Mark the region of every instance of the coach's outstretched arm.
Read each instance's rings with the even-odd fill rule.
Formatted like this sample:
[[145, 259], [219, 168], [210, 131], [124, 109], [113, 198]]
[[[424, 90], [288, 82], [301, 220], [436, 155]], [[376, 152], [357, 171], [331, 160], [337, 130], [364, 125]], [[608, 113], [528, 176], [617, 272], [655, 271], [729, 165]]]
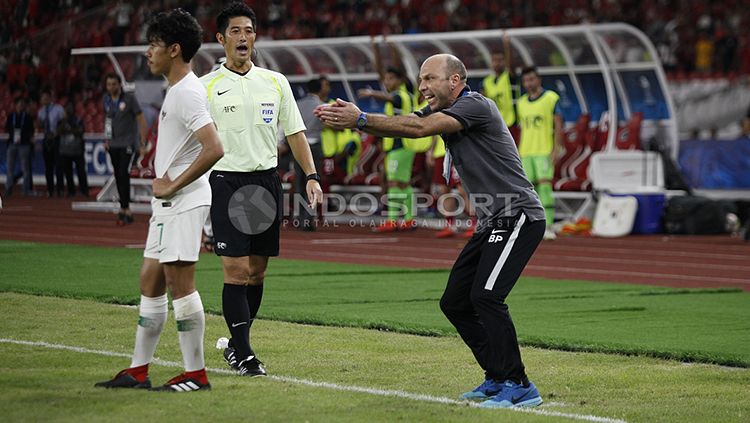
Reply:
[[322, 105], [316, 108], [315, 114], [326, 125], [339, 130], [347, 128], [357, 128], [368, 133], [378, 136], [387, 136], [409, 138], [416, 138], [457, 132], [463, 129], [461, 123], [454, 118], [441, 112], [433, 113], [425, 117], [420, 117], [415, 114], [403, 116], [390, 116], [368, 113], [364, 114], [367, 123], [358, 125], [362, 112], [356, 105], [338, 98], [335, 103], [330, 105]]

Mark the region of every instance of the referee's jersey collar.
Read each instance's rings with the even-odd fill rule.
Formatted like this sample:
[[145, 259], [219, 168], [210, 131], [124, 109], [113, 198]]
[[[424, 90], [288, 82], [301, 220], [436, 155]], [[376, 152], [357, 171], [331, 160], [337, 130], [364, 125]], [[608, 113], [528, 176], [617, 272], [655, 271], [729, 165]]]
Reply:
[[256, 72], [257, 65], [253, 64], [253, 65], [247, 73], [243, 75], [241, 75], [229, 69], [223, 63], [220, 68], [220, 70], [225, 76], [235, 81], [241, 79], [239, 78], [244, 78], [248, 79]]

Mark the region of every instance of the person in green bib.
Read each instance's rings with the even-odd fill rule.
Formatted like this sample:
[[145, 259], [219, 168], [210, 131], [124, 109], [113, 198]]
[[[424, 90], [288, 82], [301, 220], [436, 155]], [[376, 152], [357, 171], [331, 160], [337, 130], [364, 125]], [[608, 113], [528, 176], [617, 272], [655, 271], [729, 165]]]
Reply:
[[513, 91], [512, 86], [514, 77], [512, 73], [510, 39], [506, 33], [503, 38], [504, 52], [494, 52], [491, 57], [491, 64], [493, 73], [485, 77], [482, 81], [481, 93], [495, 102], [506, 124], [510, 128], [516, 124], [516, 113], [513, 102]]
[[[361, 154], [361, 138], [358, 132], [350, 129], [336, 130], [324, 125], [321, 135], [323, 159], [322, 171], [324, 191], [329, 192], [331, 184], [341, 184], [345, 183], [346, 179], [353, 174], [356, 164]], [[328, 83], [328, 89], [320, 93], [321, 101], [330, 104], [336, 101], [329, 98], [330, 88], [330, 83]], [[321, 76], [321, 81], [326, 77]]]
[[[387, 218], [385, 222], [373, 230], [376, 232], [393, 232], [401, 230], [408, 230], [416, 228], [413, 218], [413, 189], [410, 183], [415, 155], [409, 140], [404, 138], [382, 137], [382, 150], [386, 152], [385, 167], [385, 174], [387, 182]], [[408, 87], [408, 80], [403, 69], [393, 66], [383, 70], [378, 49], [373, 40], [372, 44], [375, 55], [375, 66], [380, 76], [380, 81], [387, 91], [377, 91], [369, 88], [358, 90], [358, 98], [371, 98], [385, 102], [384, 114], [388, 116], [405, 116], [411, 114], [414, 110], [414, 98]]]
[[518, 101], [517, 105], [518, 119], [521, 129], [521, 137], [519, 147], [519, 152], [526, 175], [533, 184], [545, 209], [547, 228], [544, 235], [544, 239], [551, 240], [557, 238], [551, 226], [554, 221], [554, 200], [552, 186], [552, 181], [554, 170], [553, 160], [557, 156], [562, 140], [563, 121], [559, 105], [559, 95], [553, 91], [543, 89], [541, 79], [535, 67], [527, 67], [522, 70], [522, 83], [526, 92]]
[[323, 145], [323, 154], [324, 156], [322, 170], [326, 190], [330, 190], [330, 185], [335, 184], [343, 184], [353, 173], [362, 151], [361, 138], [358, 132], [350, 129], [338, 130], [334, 130], [329, 127], [325, 127], [321, 134]]

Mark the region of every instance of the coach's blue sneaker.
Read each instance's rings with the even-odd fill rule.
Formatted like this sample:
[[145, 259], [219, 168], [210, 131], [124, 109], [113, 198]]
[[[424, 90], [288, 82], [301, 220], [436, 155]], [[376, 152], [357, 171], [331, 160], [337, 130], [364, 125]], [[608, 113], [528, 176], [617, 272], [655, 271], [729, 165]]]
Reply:
[[487, 408], [529, 407], [539, 406], [543, 401], [537, 389], [534, 384], [530, 382], [528, 388], [509, 380], [502, 383], [501, 391], [488, 400], [481, 403], [478, 407]]
[[503, 386], [502, 382], [495, 381], [495, 379], [487, 378], [483, 383], [473, 390], [465, 393], [460, 396], [460, 400], [465, 400], [478, 401], [485, 400], [498, 394], [501, 390]]

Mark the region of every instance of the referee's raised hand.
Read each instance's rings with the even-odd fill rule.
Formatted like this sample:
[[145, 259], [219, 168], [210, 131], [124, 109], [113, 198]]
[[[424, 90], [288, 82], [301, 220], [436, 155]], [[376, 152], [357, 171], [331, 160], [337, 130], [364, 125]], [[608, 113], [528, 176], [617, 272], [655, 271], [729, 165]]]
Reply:
[[320, 184], [315, 180], [308, 180], [306, 185], [306, 189], [307, 197], [310, 201], [309, 205], [312, 210], [314, 210], [322, 203], [323, 193]]

